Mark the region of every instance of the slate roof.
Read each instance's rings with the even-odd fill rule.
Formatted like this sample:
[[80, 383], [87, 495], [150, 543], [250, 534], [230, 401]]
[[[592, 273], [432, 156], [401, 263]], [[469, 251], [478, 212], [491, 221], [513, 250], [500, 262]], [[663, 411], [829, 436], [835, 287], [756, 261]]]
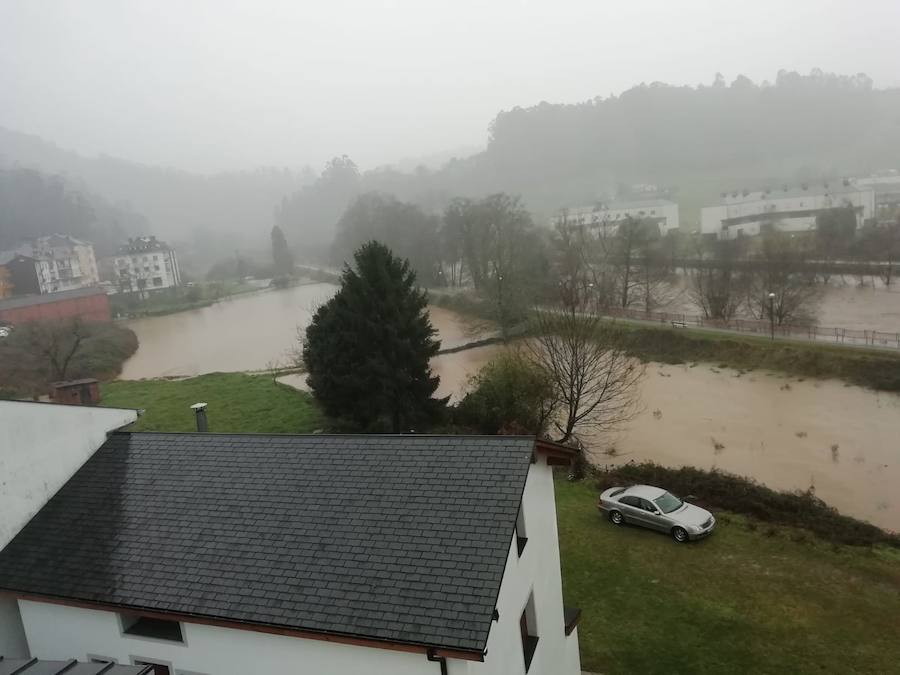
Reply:
[[11, 591], [172, 613], [480, 653], [484, 652], [534, 446], [533, 437], [260, 435], [114, 433], [1, 553], [0, 588]]

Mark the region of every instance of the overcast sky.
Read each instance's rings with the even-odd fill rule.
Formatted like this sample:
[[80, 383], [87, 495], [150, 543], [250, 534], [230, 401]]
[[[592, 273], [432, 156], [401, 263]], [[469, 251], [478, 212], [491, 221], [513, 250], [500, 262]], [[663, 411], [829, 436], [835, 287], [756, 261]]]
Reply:
[[740, 72], [757, 81], [773, 80], [779, 67], [807, 73], [813, 67], [844, 73], [867, 72], [878, 86], [900, 86], [900, 0], [717, 0], [596, 0], [528, 2], [524, 0], [321, 0], [0, 0], [0, 125], [32, 133], [89, 155], [104, 153], [143, 162], [203, 171], [271, 165], [320, 167], [331, 155], [348, 154], [364, 167], [443, 150], [485, 145], [489, 122], [499, 110], [546, 101], [575, 102], [657, 80], [678, 84], [710, 83], [718, 70], [730, 81]]

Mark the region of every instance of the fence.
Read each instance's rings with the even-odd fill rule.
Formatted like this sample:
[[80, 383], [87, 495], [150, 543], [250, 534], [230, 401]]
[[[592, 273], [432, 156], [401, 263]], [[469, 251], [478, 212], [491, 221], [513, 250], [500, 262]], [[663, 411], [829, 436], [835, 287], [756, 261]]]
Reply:
[[[829, 342], [835, 344], [860, 345], [900, 349], [900, 333], [842, 328], [831, 328], [814, 325], [774, 325], [775, 336], [782, 338]], [[769, 336], [772, 330], [771, 322], [764, 320], [733, 319], [729, 321], [709, 319], [699, 315], [691, 315], [680, 313], [658, 312], [629, 309], [610, 309], [603, 312], [610, 317], [656, 322], [677, 327], [691, 327], [751, 333]]]

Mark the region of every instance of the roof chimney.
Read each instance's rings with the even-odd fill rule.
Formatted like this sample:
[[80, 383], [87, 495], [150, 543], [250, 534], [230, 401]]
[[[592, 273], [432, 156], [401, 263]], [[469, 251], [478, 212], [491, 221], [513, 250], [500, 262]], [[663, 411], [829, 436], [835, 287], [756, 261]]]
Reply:
[[194, 410], [196, 417], [196, 421], [197, 431], [203, 433], [208, 431], [208, 422], [206, 412], [207, 402], [199, 402], [190, 406], [192, 410]]

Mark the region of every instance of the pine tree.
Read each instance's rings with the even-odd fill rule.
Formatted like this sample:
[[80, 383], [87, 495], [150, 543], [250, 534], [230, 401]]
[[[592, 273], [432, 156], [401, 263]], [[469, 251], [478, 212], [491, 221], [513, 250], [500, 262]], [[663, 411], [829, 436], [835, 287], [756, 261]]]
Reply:
[[416, 284], [416, 278], [408, 261], [397, 257], [383, 244], [371, 240], [354, 253], [355, 266], [344, 268], [339, 292], [316, 312], [306, 332], [303, 355], [308, 371], [308, 381], [314, 395], [328, 416], [353, 428], [369, 431], [405, 432], [433, 419], [445, 405], [447, 399], [432, 398], [440, 379], [430, 373], [429, 361], [441, 346], [427, 313], [427, 296]]
[[271, 233], [272, 251], [275, 276], [291, 275], [293, 271], [293, 257], [288, 247], [285, 235], [280, 227], [276, 225], [272, 229]]

